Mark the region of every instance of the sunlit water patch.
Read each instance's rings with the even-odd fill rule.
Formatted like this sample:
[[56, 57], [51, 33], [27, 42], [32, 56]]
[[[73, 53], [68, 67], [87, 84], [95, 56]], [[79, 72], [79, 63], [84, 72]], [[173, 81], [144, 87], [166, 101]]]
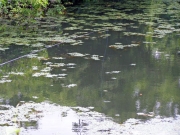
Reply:
[[[1, 121], [1, 125], [0, 129], [1, 135], [12, 134], [19, 134], [23, 135], [36, 134], [67, 134], [71, 135], [78, 134], [94, 134], [98, 135], [101, 134], [105, 135], [109, 134], [118, 135], [120, 134], [125, 135], [129, 134], [136, 135], [136, 134], [140, 135], [147, 134], [147, 135], [154, 134], [160, 134], [167, 135], [170, 133], [174, 135], [178, 134], [180, 121], [179, 116], [175, 118], [177, 119], [171, 118], [162, 118], [159, 116], [149, 120], [146, 122], [136, 119], [129, 119], [122, 124], [118, 124], [112, 121], [112, 118], [108, 117], [104, 114], [93, 111], [94, 107], [89, 107], [85, 108], [81, 107], [72, 107], [60, 106], [55, 104], [51, 104], [46, 102], [40, 103], [28, 102], [28, 103], [21, 101], [16, 107], [8, 106], [9, 105], [3, 106], [1, 104], [1, 118], [0, 116]], [[116, 114], [116, 117], [119, 117], [119, 114]], [[163, 128], [166, 127], [166, 129]]]

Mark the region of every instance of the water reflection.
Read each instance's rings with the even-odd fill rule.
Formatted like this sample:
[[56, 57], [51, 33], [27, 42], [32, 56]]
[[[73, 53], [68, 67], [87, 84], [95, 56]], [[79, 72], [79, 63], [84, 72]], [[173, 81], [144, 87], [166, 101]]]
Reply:
[[[6, 81], [4, 84], [1, 81], [0, 98], [7, 102], [4, 104], [10, 104], [15, 106], [21, 100], [27, 101], [32, 100], [38, 102], [49, 100], [60, 105], [75, 106], [82, 106], [84, 107], [91, 106], [95, 107], [95, 110], [115, 119], [116, 122], [121, 123], [130, 118], [139, 118], [148, 119], [157, 115], [169, 117], [178, 115], [180, 102], [179, 79], [179, 57], [173, 52], [177, 52], [177, 45], [179, 41], [176, 36], [176, 32], [172, 30], [170, 35], [166, 29], [174, 30], [171, 26], [167, 25], [158, 28], [164, 30], [162, 34], [157, 28], [152, 22], [156, 24], [157, 18], [151, 22], [142, 23], [147, 19], [149, 13], [143, 15], [139, 14], [131, 15], [126, 18], [126, 11], [120, 14], [119, 11], [113, 10], [118, 14], [107, 17], [113, 11], [105, 11], [105, 13], [98, 11], [91, 16], [86, 14], [74, 15], [69, 14], [67, 18], [58, 18], [54, 23], [60, 21], [62, 25], [47, 27], [46, 25], [40, 26], [43, 21], [39, 22], [38, 28], [34, 28], [36, 32], [33, 36], [37, 37], [36, 42], [42, 42], [46, 44], [53, 44], [63, 40], [67, 40], [62, 44], [46, 49], [35, 54], [30, 57], [22, 59], [1, 67], [1, 80]], [[1, 55], [1, 61], [3, 62], [14, 57], [8, 52]], [[24, 53], [28, 52], [33, 49], [26, 46], [18, 48], [16, 53], [20, 50]], [[74, 123], [74, 130], [79, 130], [82, 125], [82, 121]], [[63, 38], [58, 34], [62, 32], [65, 36], [69, 36], [72, 38]], [[26, 42], [30, 43], [35, 39], [30, 36]], [[36, 49], [41, 49], [45, 46], [32, 46]], [[96, 16], [97, 13], [101, 13], [103, 20]], [[45, 118], [41, 124], [48, 124]], [[17, 74], [9, 74], [13, 72], [18, 73], [24, 73], [23, 75]], [[49, 23], [48, 18], [45, 18], [45, 23]], [[113, 47], [111, 45], [118, 45], [119, 48]], [[120, 21], [118, 16], [124, 17]], [[45, 36], [52, 39], [50, 42]], [[45, 33], [41, 32], [44, 30], [49, 30]], [[9, 51], [14, 51], [13, 46]], [[55, 33], [54, 31], [57, 26], [58, 29]], [[90, 34], [86, 34], [90, 31], [94, 31]], [[85, 24], [82, 20], [90, 23]], [[159, 18], [160, 19], [164, 21], [167, 19]], [[12, 80], [10, 83], [6, 80]], [[12, 54], [16, 56], [20, 54]], [[93, 9], [96, 7], [89, 7]], [[82, 12], [88, 12], [86, 10]], [[83, 17], [87, 17], [87, 20]], [[72, 25], [74, 27], [68, 27]], [[3, 77], [7, 75], [9, 77]], [[63, 31], [61, 30], [67, 28]]]

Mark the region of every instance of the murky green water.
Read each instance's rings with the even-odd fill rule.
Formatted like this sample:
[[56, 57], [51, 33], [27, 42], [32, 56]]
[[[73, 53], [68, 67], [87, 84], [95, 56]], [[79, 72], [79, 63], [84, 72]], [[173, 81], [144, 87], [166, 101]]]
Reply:
[[[1, 64], [0, 71], [0, 100], [2, 105], [11, 105], [15, 106], [21, 101], [31, 101], [40, 102], [47, 100], [65, 106], [79, 106], [86, 107], [93, 106], [95, 111], [102, 113], [113, 118], [115, 122], [122, 123], [131, 118], [149, 119], [151, 115], [155, 116], [172, 117], [176, 118], [179, 114], [180, 96], [180, 72], [179, 68], [180, 64], [180, 16], [179, 3], [171, 3], [165, 4], [160, 2], [142, 3], [135, 8], [132, 3], [114, 3], [94, 4], [68, 9], [67, 15], [53, 17], [37, 18], [32, 21], [18, 19], [16, 20], [9, 20], [1, 19], [0, 34], [0, 58]], [[51, 48], [50, 46], [59, 43]], [[9, 61], [16, 58], [18, 60]]]

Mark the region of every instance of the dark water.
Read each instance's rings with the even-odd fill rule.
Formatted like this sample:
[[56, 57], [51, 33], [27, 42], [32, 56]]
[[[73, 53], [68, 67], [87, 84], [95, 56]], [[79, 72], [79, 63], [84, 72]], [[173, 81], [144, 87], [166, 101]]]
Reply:
[[[7, 30], [2, 30], [1, 37], [2, 43], [0, 47], [9, 47], [9, 49], [0, 52], [1, 63], [28, 54], [33, 50], [38, 50], [47, 47], [46, 45], [53, 45], [63, 39], [55, 40], [54, 37], [63, 37], [76, 40], [77, 45], [72, 45], [73, 43], [64, 43], [38, 52], [36, 57], [32, 58], [25, 57], [6, 64], [0, 67], [1, 80], [0, 93], [1, 104], [9, 104], [15, 106], [21, 101], [31, 101], [40, 102], [46, 100], [66, 106], [79, 106], [86, 107], [91, 106], [95, 107], [95, 111], [101, 112], [114, 119], [117, 123], [122, 123], [130, 118], [142, 118], [136, 114], [142, 112], [146, 114], [153, 112], [155, 116], [175, 117], [179, 114], [180, 96], [180, 72], [179, 68], [180, 64], [180, 57], [179, 53], [180, 41], [180, 24], [178, 10], [172, 8], [161, 3], [152, 3], [150, 4], [144, 3], [137, 9], [130, 7], [125, 7], [112, 3], [108, 3], [92, 6], [69, 8], [67, 15], [62, 17], [47, 17], [42, 19], [38, 19], [32, 23], [24, 24], [12, 26], [11, 20], [2, 22], [6, 26]], [[117, 43], [122, 43], [124, 49], [116, 49], [117, 46], [110, 45], [121, 45]], [[38, 44], [39, 42], [44, 44], [39, 47], [36, 46], [32, 47], [31, 44]], [[12, 40], [12, 43], [6, 43], [3, 39], [4, 36], [8, 41]], [[83, 56], [75, 56], [74, 52], [80, 53]], [[161, 4], [162, 8], [157, 8], [157, 4]], [[22, 41], [22, 46], [16, 44]], [[68, 31], [69, 27], [74, 27]], [[16, 34], [11, 35], [11, 31]], [[47, 71], [41, 71], [46, 68]], [[63, 40], [67, 42], [67, 38]], [[59, 67], [57, 63], [61, 63]], [[136, 43], [136, 46], [131, 45]], [[38, 37], [42, 38], [37, 40]], [[11, 80], [10, 82], [5, 80]], [[76, 36], [81, 35], [81, 37]]]

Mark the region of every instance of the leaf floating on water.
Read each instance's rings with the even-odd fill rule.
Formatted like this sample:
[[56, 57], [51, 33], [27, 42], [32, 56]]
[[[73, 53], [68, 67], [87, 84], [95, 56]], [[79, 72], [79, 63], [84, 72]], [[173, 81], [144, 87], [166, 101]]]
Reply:
[[92, 54], [91, 59], [96, 60], [100, 60], [98, 55], [93, 55]]
[[176, 30], [172, 30], [175, 32], [180, 32], [180, 29], [174, 29]]
[[45, 45], [46, 44], [40, 43], [37, 43], [35, 44], [30, 45], [33, 47], [41, 47]]
[[121, 115], [119, 114], [115, 114], [116, 117], [119, 117]]
[[[36, 73], [31, 76], [36, 77], [38, 77], [43, 76], [49, 78], [55, 78], [53, 77], [58, 78], [66, 78], [64, 76], [68, 75], [66, 74], [53, 74], [46, 72], [38, 72], [40, 73]], [[44, 70], [43, 69], [43, 71], [44, 71]], [[46, 70], [45, 69], [45, 71], [46, 71]]]
[[95, 40], [98, 38], [96, 37], [90, 37], [90, 39]]
[[70, 45], [73, 45], [71, 46], [81, 45], [83, 44], [78, 43], [74, 43]]
[[[31, 53], [33, 53], [33, 54], [38, 52], [40, 50], [31, 50]], [[37, 55], [36, 53], [35, 55]], [[30, 54], [30, 55], [31, 55], [32, 54]]]
[[70, 45], [76, 46], [77, 45], [82, 45], [83, 42], [80, 40], [78, 40], [78, 41]]
[[67, 74], [58, 74], [58, 76], [62, 77], [67, 76]]
[[104, 72], [107, 74], [111, 74], [111, 72]]
[[171, 57], [170, 56], [170, 54], [165, 54], [164, 56], [167, 58]]
[[161, 24], [156, 28], [161, 29], [165, 29], [174, 30], [175, 28], [170, 24], [164, 25], [166, 24]]
[[60, 79], [64, 79], [66, 77], [57, 77]]
[[77, 86], [77, 84], [70, 84], [65, 87], [71, 88]]
[[156, 42], [148, 42], [144, 41], [143, 43], [148, 44], [156, 44]]
[[34, 96], [31, 97], [35, 99], [39, 98], [40, 97]]
[[33, 70], [38, 70], [38, 67], [37, 66], [33, 66], [32, 69]]
[[75, 66], [77, 64], [73, 63], [69, 63], [65, 65], [69, 66]]
[[122, 72], [120, 71], [113, 71], [110, 73], [117, 73], [115, 74]]
[[44, 72], [48, 72], [52, 70], [52, 68], [50, 67], [46, 67], [40, 71]]
[[133, 32], [135, 33], [131, 32], [124, 32], [124, 35], [129, 36], [146, 36], [146, 34], [141, 33], [137, 33]]
[[165, 36], [167, 34], [173, 33], [173, 31], [171, 30], [166, 30], [160, 29], [156, 29], [155, 28], [154, 33], [158, 35], [159, 38], [161, 38]]
[[106, 103], [110, 103], [112, 101], [107, 101], [105, 100], [102, 102]]
[[126, 47], [135, 47], [140, 45], [138, 44], [131, 44], [129, 45], [123, 45], [124, 49]]
[[115, 43], [115, 45], [111, 45], [108, 47], [118, 49], [124, 49], [126, 47], [135, 47], [140, 45], [138, 44], [133, 44], [127, 45], [123, 45], [120, 43]]
[[4, 79], [0, 80], [0, 84], [1, 83], [11, 82], [13, 80], [9, 80], [2, 78]]
[[66, 65], [63, 63], [53, 63], [55, 64], [51, 64], [48, 66], [53, 67], [62, 67]]
[[129, 65], [133, 66], [137, 66], [136, 65], [135, 63], [133, 63]]
[[1, 77], [5, 78], [8, 78], [10, 76], [8, 75], [5, 75]]
[[70, 56], [75, 57], [84, 57], [86, 55], [76, 52], [72, 52], [74, 53], [68, 53]]
[[153, 26], [154, 24], [154, 22], [145, 22], [145, 24], [149, 26]]
[[48, 60], [50, 58], [41, 57], [37, 57], [38, 60]]
[[65, 33], [62, 35], [67, 36], [69, 35], [69, 33]]
[[113, 71], [109, 72], [106, 72], [106, 74], [116, 74], [122, 72], [120, 71]]
[[1, 48], [0, 46], [0, 51], [4, 51], [10, 48]]
[[92, 110], [96, 107], [89, 106], [91, 107], [86, 107], [91, 110]]
[[119, 26], [116, 26], [112, 27], [112, 30], [115, 31], [125, 31], [127, 29], [125, 27]]
[[52, 57], [52, 59], [64, 59], [66, 58], [60, 57]]
[[105, 35], [102, 35], [99, 37], [106, 38], [110, 36], [110, 34], [103, 34]]
[[131, 28], [132, 28], [136, 29], [140, 27], [136, 26], [131, 26]]
[[67, 71], [67, 69], [60, 69], [63, 71]]
[[132, 44], [128, 45], [128, 47], [135, 47], [140, 45], [138, 44]]
[[76, 30], [84, 28], [82, 27], [68, 27], [63, 30]]
[[122, 45], [122, 43], [115, 43], [115, 45]]
[[69, 66], [71, 67], [66, 67], [69, 68], [76, 68], [73, 66]]
[[49, 74], [51, 73], [48, 74], [44, 77], [50, 78], [57, 77], [59, 75], [53, 74]]
[[112, 48], [119, 49], [124, 49], [124, 46], [122, 45], [111, 45], [108, 47]]
[[23, 76], [25, 74], [22, 72], [10, 72], [9, 74], [15, 75], [19, 75]]
[[72, 84], [66, 85], [62, 84], [62, 88], [63, 87], [71, 88], [77, 86], [77, 84]]
[[139, 116], [150, 117], [154, 117], [154, 113], [153, 112], [145, 113], [140, 113], [142, 112], [136, 114]]
[[76, 40], [68, 38], [56, 36], [57, 37], [53, 37], [53, 38], [49, 40], [52, 41], [57, 42], [68, 43], [72, 43], [76, 42]]
[[48, 65], [54, 64], [51, 62], [46, 62], [43, 64]]
[[37, 54], [30, 54], [26, 56], [28, 57], [26, 58], [37, 58]]
[[41, 72], [40, 73], [36, 73], [31, 76], [36, 77], [45, 76], [49, 74], [50, 73]]

